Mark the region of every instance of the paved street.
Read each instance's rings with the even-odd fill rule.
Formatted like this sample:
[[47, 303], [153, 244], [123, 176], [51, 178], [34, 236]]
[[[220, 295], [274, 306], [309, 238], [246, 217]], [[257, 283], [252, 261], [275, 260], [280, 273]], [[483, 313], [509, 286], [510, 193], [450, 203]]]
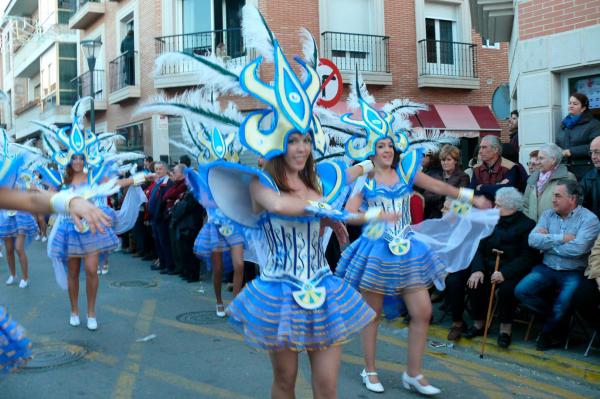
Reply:
[[[26, 370], [4, 377], [0, 382], [0, 397], [13, 399], [32, 398], [269, 398], [271, 374], [267, 354], [251, 350], [225, 321], [215, 317], [212, 290], [207, 282], [188, 284], [177, 278], [150, 271], [148, 262], [119, 253], [112, 256], [110, 274], [101, 277], [98, 310], [99, 329], [95, 332], [88, 331], [82, 316], [82, 326], [75, 328], [68, 326], [69, 309], [67, 295], [56, 286], [43, 245], [35, 241], [30, 248], [31, 276], [29, 289], [0, 286], [0, 300], [26, 328], [34, 344], [35, 357]], [[508, 353], [497, 350], [494, 336], [489, 342], [489, 355], [481, 361], [478, 354], [479, 341], [463, 342], [453, 348], [429, 346], [425, 361], [427, 377], [444, 391], [442, 397], [505, 398], [521, 397], [544, 398], [570, 398], [597, 397], [600, 390], [600, 351], [593, 352], [589, 358], [582, 357], [584, 349], [581, 343], [568, 351], [535, 352], [532, 342], [516, 342]], [[340, 376], [339, 398], [400, 397], [418, 397], [402, 389], [400, 377], [406, 357], [405, 329], [400, 323], [384, 323], [379, 337], [378, 362], [381, 378], [387, 392], [383, 395], [370, 394], [361, 386], [358, 374], [362, 368], [360, 342], [357, 338], [345, 346]], [[308, 358], [303, 354], [297, 388], [298, 398], [311, 398]], [[446, 326], [436, 325], [431, 328], [431, 340], [444, 342]], [[1, 260], [0, 279], [4, 282], [7, 277], [6, 261]], [[86, 309], [83, 299], [79, 308]]]

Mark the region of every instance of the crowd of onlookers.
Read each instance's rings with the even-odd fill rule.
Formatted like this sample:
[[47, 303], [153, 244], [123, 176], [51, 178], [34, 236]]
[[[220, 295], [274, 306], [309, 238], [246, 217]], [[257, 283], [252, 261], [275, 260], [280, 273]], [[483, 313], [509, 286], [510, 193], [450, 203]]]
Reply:
[[[452, 316], [452, 325], [448, 333], [448, 340], [483, 336], [492, 283], [496, 286], [495, 314], [499, 322], [498, 346], [507, 348], [512, 342], [512, 327], [517, 312], [531, 323], [532, 315], [543, 321], [536, 348], [540, 350], [561, 346], [566, 340], [575, 319], [599, 332], [600, 330], [600, 205], [600, 121], [590, 112], [588, 97], [575, 92], [569, 99], [569, 114], [563, 121], [555, 143], [549, 143], [530, 153], [527, 170], [518, 161], [518, 112], [513, 111], [509, 124], [511, 132], [509, 143], [502, 144], [497, 136], [486, 136], [481, 139], [474, 158], [465, 172], [460, 169], [460, 151], [451, 145], [443, 148], [436, 162], [432, 154], [424, 160], [423, 170], [428, 174], [455, 186], [474, 188], [476, 195], [485, 195], [500, 211], [500, 219], [491, 236], [481, 241], [476, 254], [468, 269], [447, 275], [445, 292], [431, 294], [434, 301], [443, 299], [442, 309]], [[439, 217], [444, 210], [444, 199], [424, 190], [425, 217]], [[474, 322], [468, 327], [464, 320], [466, 309]], [[500, 263], [499, 271], [494, 271], [498, 256]]]
[[[495, 313], [499, 323], [498, 346], [509, 347], [512, 339], [512, 326], [517, 313], [535, 315], [543, 324], [536, 346], [541, 350], [561, 345], [567, 337], [573, 315], [595, 329], [600, 331], [600, 222], [600, 122], [590, 113], [588, 98], [575, 92], [569, 100], [569, 114], [563, 121], [555, 143], [546, 144], [531, 152], [526, 168], [518, 162], [518, 113], [514, 110], [509, 121], [511, 140], [503, 145], [498, 137], [491, 135], [482, 137], [467, 170], [461, 169], [461, 152], [456, 146], [445, 145], [438, 154], [425, 154], [422, 164], [422, 172], [457, 187], [470, 187], [493, 202], [500, 211], [500, 219], [492, 235], [481, 242], [474, 258], [467, 269], [447, 275], [445, 292], [432, 292], [432, 301], [444, 300], [440, 308], [453, 317], [448, 339], [470, 338], [483, 335], [491, 286], [496, 285], [496, 300]], [[184, 171], [190, 164], [190, 158], [184, 155], [176, 166], [154, 161], [149, 156], [144, 160], [144, 168], [157, 174], [157, 180], [143, 187], [149, 202], [141, 207], [138, 220], [133, 230], [124, 240], [124, 247], [135, 255], [153, 262], [152, 269], [164, 274], [178, 275], [190, 282], [198, 281], [202, 264], [192, 252], [194, 240], [202, 226], [206, 213], [186, 187]], [[425, 190], [412, 194], [416, 201], [410, 201], [413, 224], [425, 219], [441, 217], [448, 207], [447, 199]], [[473, 321], [469, 327], [463, 319], [466, 309]], [[333, 266], [336, 258], [328, 248], [327, 254]], [[498, 255], [500, 260], [499, 271], [494, 270]], [[336, 244], [336, 240], [330, 240], [330, 247]]]

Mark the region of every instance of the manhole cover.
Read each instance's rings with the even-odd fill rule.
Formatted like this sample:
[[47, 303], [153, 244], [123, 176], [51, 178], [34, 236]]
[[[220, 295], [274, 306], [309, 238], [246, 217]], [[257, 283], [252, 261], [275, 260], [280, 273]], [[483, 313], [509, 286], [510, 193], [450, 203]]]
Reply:
[[77, 361], [84, 357], [88, 352], [88, 350], [85, 346], [77, 344], [49, 343], [43, 343], [39, 344], [34, 344], [32, 351], [32, 359], [23, 367], [26, 369], [38, 369], [58, 367], [72, 363]]
[[112, 287], [125, 288], [146, 288], [155, 287], [157, 286], [157, 282], [152, 282], [137, 280], [131, 280], [127, 281], [120, 281], [112, 282], [111, 285]]
[[214, 311], [200, 311], [196, 312], [189, 312], [178, 315], [176, 318], [178, 321], [189, 324], [201, 325], [210, 324], [220, 323], [223, 319], [217, 317]]

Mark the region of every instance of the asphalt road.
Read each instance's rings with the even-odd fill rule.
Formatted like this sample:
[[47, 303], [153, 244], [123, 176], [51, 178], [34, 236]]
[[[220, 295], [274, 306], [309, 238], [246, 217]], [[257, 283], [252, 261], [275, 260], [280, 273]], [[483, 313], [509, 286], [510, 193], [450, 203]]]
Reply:
[[[34, 358], [24, 370], [0, 378], [0, 398], [251, 398], [269, 398], [271, 371], [268, 356], [245, 345], [241, 336], [234, 332], [225, 321], [214, 316], [214, 298], [208, 281], [190, 284], [176, 277], [161, 275], [150, 270], [148, 263], [121, 253], [112, 254], [109, 274], [101, 277], [97, 311], [99, 327], [95, 332], [87, 331], [82, 313], [82, 325], [76, 328], [68, 326], [69, 310], [67, 294], [57, 286], [42, 243], [34, 242], [29, 249], [31, 268], [30, 286], [25, 289], [3, 285], [8, 273], [5, 260], [0, 260], [0, 300], [25, 327], [34, 344]], [[586, 346], [581, 343], [567, 351], [535, 352], [533, 342], [515, 342], [509, 351], [498, 350], [491, 338], [486, 358], [479, 359], [478, 350], [480, 341], [462, 342], [452, 348], [428, 346], [425, 362], [425, 373], [431, 382], [442, 389], [444, 398], [512, 398], [517, 397], [550, 398], [600, 397], [600, 351], [595, 351], [587, 359], [581, 355]], [[378, 347], [378, 369], [386, 391], [383, 395], [368, 393], [362, 385], [358, 374], [363, 367], [359, 338], [344, 346], [339, 386], [339, 398], [418, 397], [402, 388], [401, 376], [406, 358], [406, 329], [400, 322], [381, 324]], [[296, 392], [298, 398], [311, 398], [310, 370], [307, 358], [303, 353]], [[433, 325], [430, 331], [432, 341], [445, 345], [444, 339], [447, 326]], [[80, 309], [85, 309], [85, 296], [80, 291]]]

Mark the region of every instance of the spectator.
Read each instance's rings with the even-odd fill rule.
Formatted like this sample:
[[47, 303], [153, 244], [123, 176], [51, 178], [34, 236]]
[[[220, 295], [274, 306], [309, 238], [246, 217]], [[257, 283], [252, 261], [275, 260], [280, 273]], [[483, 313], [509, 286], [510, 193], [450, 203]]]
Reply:
[[511, 144], [507, 143], [502, 145], [502, 157], [507, 160], [512, 162], [518, 167], [517, 180], [515, 186], [522, 194], [525, 190], [526, 186], [529, 175], [527, 171], [523, 165], [519, 161], [519, 154], [514, 148]]
[[154, 161], [152, 156], [146, 156], [144, 159], [143, 165], [144, 167], [144, 172], [149, 173], [153, 173], [154, 171]]
[[527, 163], [528, 167], [528, 171], [530, 175], [534, 173], [535, 171], [539, 170], [539, 165], [538, 156], [539, 152], [538, 150], [534, 150], [529, 153], [529, 160]]
[[167, 165], [162, 162], [155, 162], [155, 170], [157, 179], [151, 189], [148, 202], [148, 212], [159, 261], [158, 266], [153, 266], [152, 270], [160, 270], [173, 269], [173, 261], [169, 242], [168, 227], [168, 222], [164, 210], [164, 203], [162, 199], [167, 190], [171, 187], [172, 184], [167, 176], [168, 172]]
[[134, 32], [132, 28], [130, 28], [121, 43], [120, 50], [123, 57], [123, 66], [124, 82], [126, 86], [131, 86], [135, 85], [135, 66], [134, 51], [135, 49]]
[[590, 157], [594, 167], [584, 175], [580, 182], [583, 192], [584, 197], [583, 206], [591, 211], [600, 217], [600, 175], [599, 171], [600, 167], [600, 137], [598, 137], [593, 139], [590, 145]]
[[518, 126], [518, 121], [519, 113], [517, 110], [513, 110], [510, 115], [508, 122], [509, 132], [509, 139], [510, 139], [509, 143], [514, 149], [514, 150], [518, 155], [519, 149]]
[[173, 262], [167, 269], [160, 272], [163, 274], [175, 275], [183, 273], [184, 264], [185, 260], [180, 250], [180, 246], [177, 243], [177, 224], [171, 219], [171, 213], [174, 206], [185, 194], [187, 190], [184, 173], [185, 166], [182, 164], [177, 164], [172, 170], [172, 174], [170, 179], [172, 183], [171, 187], [166, 191], [162, 198], [162, 199], [165, 204], [164, 208], [167, 215], [169, 240]]
[[532, 174], [527, 182], [527, 187], [525, 191], [525, 196], [524, 211], [527, 216], [537, 222], [542, 213], [546, 210], [552, 208], [554, 189], [556, 185], [567, 180], [575, 180], [575, 176], [567, 170], [566, 166], [561, 164], [562, 156], [562, 149], [554, 144], [547, 144], [540, 149], [537, 157], [540, 169]]
[[470, 183], [470, 187], [476, 190], [475, 195], [483, 195], [493, 202], [496, 191], [503, 187], [515, 187], [518, 180], [518, 169], [514, 162], [502, 158], [502, 147], [498, 137], [489, 135], [482, 138], [479, 147], [479, 156], [481, 160], [481, 164], [473, 168], [473, 175]]
[[468, 167], [469, 168], [465, 169], [465, 172], [469, 178], [469, 180], [471, 180], [473, 175], [473, 169], [474, 167], [479, 165], [481, 162], [479, 158], [479, 145], [477, 145], [474, 150], [472, 158], [468, 161]]
[[[142, 257], [145, 261], [149, 258], [153, 258], [152, 254], [153, 252], [153, 242], [151, 234], [151, 231], [146, 224], [146, 217], [147, 203], [145, 203], [140, 206], [138, 217], [131, 233], [135, 249], [134, 257]], [[153, 159], [150, 155], [144, 158], [143, 165], [143, 171], [146, 173], [153, 173], [154, 169], [153, 163]], [[141, 187], [144, 192], [150, 187], [151, 183], [147, 182], [144, 182]]]
[[189, 156], [184, 154], [180, 158], [179, 163], [184, 165], [186, 167], [191, 167], [191, 160]]
[[[446, 145], [440, 150], [439, 157], [442, 171], [433, 173], [430, 175], [439, 180], [441, 180], [457, 188], [466, 187], [469, 183], [469, 177], [462, 171], [461, 164], [460, 150], [456, 147], [452, 145]], [[440, 218], [442, 215], [442, 210], [444, 202], [444, 197], [426, 190], [422, 193], [425, 199], [425, 219], [434, 218]]]
[[589, 109], [589, 101], [587, 96], [581, 93], [575, 92], [570, 96], [568, 106], [568, 114], [563, 120], [556, 136], [556, 144], [563, 148], [563, 156], [566, 161], [569, 171], [573, 173], [579, 181], [591, 168], [591, 163], [589, 157], [590, 144], [592, 140], [600, 135], [600, 122], [594, 116]]
[[[496, 206], [500, 211], [500, 218], [492, 234], [480, 242], [476, 255], [471, 264], [471, 274], [467, 283], [474, 324], [463, 334], [465, 338], [471, 338], [483, 335], [484, 325], [488, 304], [491, 284], [496, 282], [498, 298], [497, 306], [499, 310], [500, 332], [497, 340], [500, 347], [507, 348], [511, 342], [511, 329], [517, 302], [514, 293], [514, 289], [517, 284], [530, 270], [536, 256], [527, 243], [528, 236], [535, 226], [535, 222], [526, 216], [519, 210], [523, 204], [523, 196], [516, 189], [509, 187], [498, 190], [496, 197]], [[492, 249], [502, 250], [499, 272], [494, 272], [497, 254]]]
[[515, 295], [525, 306], [536, 312], [546, 316], [542, 332], [537, 342], [536, 349], [543, 350], [560, 345], [563, 341], [557, 333], [557, 328], [569, 309], [572, 298], [583, 276], [583, 271], [587, 265], [588, 254], [600, 230], [598, 219], [594, 214], [580, 205], [582, 198], [581, 189], [577, 182], [567, 181], [556, 185], [553, 198], [553, 208], [543, 212], [535, 228], [529, 235], [529, 245], [543, 253], [543, 262], [535, 267], [515, 288]]
[[587, 267], [584, 274], [587, 278], [583, 279], [576, 292], [573, 299], [573, 308], [600, 334], [600, 243], [600, 236], [595, 242], [590, 254]]

